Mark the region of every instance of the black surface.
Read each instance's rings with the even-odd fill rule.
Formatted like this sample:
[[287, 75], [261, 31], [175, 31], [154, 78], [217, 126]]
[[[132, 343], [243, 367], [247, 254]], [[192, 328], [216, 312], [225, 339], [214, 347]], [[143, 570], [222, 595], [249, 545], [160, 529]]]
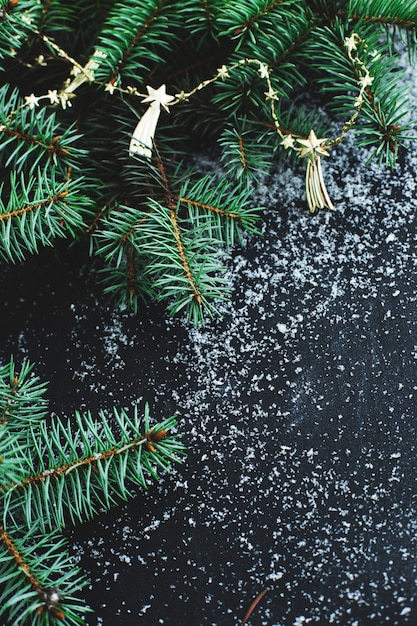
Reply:
[[222, 307], [222, 317], [195, 331], [183, 320], [167, 320], [163, 308], [143, 306], [137, 316], [117, 311], [103, 293], [92, 263], [82, 249], [46, 251], [23, 266], [1, 269], [2, 323], [0, 329], [0, 359], [5, 362], [12, 352], [18, 362], [24, 356], [37, 363], [36, 374], [50, 381], [49, 394], [51, 411], [68, 416], [76, 409], [123, 406], [149, 401], [156, 419], [180, 412], [180, 429], [189, 448], [187, 463], [123, 507], [70, 532], [75, 556], [91, 577], [92, 585], [84, 594], [97, 612], [89, 620], [90, 626], [178, 626], [237, 626], [252, 599], [265, 587], [269, 590], [251, 617], [250, 625], [281, 626], [312, 624], [351, 626], [417, 624], [416, 379], [417, 337], [414, 191], [417, 151], [411, 151], [395, 174], [360, 167], [361, 155], [346, 146], [326, 166], [329, 189], [338, 209], [311, 218], [304, 207], [302, 170], [281, 168], [257, 190], [258, 200], [267, 205], [263, 234], [233, 253], [229, 266], [234, 301]]

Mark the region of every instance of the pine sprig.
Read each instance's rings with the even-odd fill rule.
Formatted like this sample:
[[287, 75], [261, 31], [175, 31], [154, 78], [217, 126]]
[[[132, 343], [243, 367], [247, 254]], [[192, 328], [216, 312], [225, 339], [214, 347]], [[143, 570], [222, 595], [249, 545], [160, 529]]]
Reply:
[[0, 143], [0, 166], [12, 169], [17, 172], [24, 171], [31, 175], [35, 172], [38, 167], [55, 166], [64, 176], [69, 167], [77, 167], [79, 158], [86, 155], [86, 151], [75, 145], [80, 136], [75, 131], [73, 126], [63, 128], [56, 120], [56, 112], [44, 107], [37, 109], [24, 106], [24, 102], [17, 89], [11, 90], [7, 84], [0, 88], [0, 132], [4, 138]]
[[230, 178], [235, 178], [245, 183], [257, 178], [270, 169], [277, 146], [276, 133], [271, 130], [261, 130], [258, 122], [251, 122], [247, 117], [243, 117], [226, 126], [218, 141], [219, 145], [223, 148], [221, 158]]
[[[175, 436], [167, 433], [176, 426], [176, 418], [172, 417], [151, 428], [149, 424], [149, 408], [146, 404], [144, 418], [140, 418], [136, 408], [131, 420], [124, 409], [114, 410], [112, 417], [101, 411], [95, 421], [90, 414], [76, 413], [74, 425], [53, 419], [49, 425], [43, 422], [37, 427], [31, 427], [27, 443], [33, 451], [32, 457], [27, 460], [27, 466], [19, 481], [9, 486], [4, 497], [4, 515], [6, 520], [10, 514], [14, 519], [18, 511], [22, 511], [27, 527], [38, 524], [43, 532], [64, 528], [69, 521], [73, 524], [92, 518], [99, 510], [113, 505], [132, 496], [132, 489], [135, 484], [146, 489], [148, 485], [148, 478], [158, 479], [158, 467], [168, 472], [173, 461], [179, 462], [184, 452], [184, 447]], [[113, 432], [109, 425], [110, 420], [115, 422], [117, 433]]]
[[[69, 218], [66, 235], [80, 237], [79, 225], [90, 239], [90, 249], [105, 260], [103, 274], [106, 292], [113, 293], [121, 306], [137, 310], [141, 297], [167, 301], [170, 312], [186, 310], [189, 318], [197, 321], [214, 312], [214, 299], [223, 296], [221, 250], [239, 240], [238, 233], [246, 228], [241, 216], [232, 218], [244, 184], [279, 157], [306, 157], [309, 210], [333, 206], [326, 188], [319, 159], [330, 155], [352, 127], [359, 145], [369, 147], [369, 157], [393, 168], [400, 148], [410, 137], [410, 122], [405, 88], [398, 84], [397, 34], [404, 38], [411, 59], [417, 39], [417, 1], [355, 0], [100, 0], [92, 5], [85, 0], [18, 0], [0, 0], [0, 44], [4, 44], [0, 64], [17, 90], [1, 89], [0, 157], [3, 168], [3, 213], [0, 222], [2, 257], [16, 261], [65, 235], [57, 226]], [[56, 191], [53, 181], [77, 180], [78, 171], [83, 174], [85, 199], [65, 200], [66, 209], [48, 232], [30, 207], [32, 197], [22, 206], [18, 192], [35, 186]], [[190, 141], [217, 140], [230, 184], [216, 190], [223, 198], [214, 198], [184, 166], [190, 152]], [[179, 201], [184, 174], [198, 193], [186, 202]], [[147, 149], [140, 157], [134, 133], [145, 132]], [[328, 129], [334, 129], [335, 117], [341, 128], [335, 137], [324, 140]], [[222, 209], [209, 217], [204, 205]], [[161, 88], [168, 100], [153, 99]], [[45, 197], [34, 204], [41, 210]], [[157, 235], [151, 244], [150, 232]]]
[[56, 180], [54, 169], [49, 173], [49, 178], [38, 168], [37, 175], [26, 180], [22, 174], [19, 178], [13, 171], [10, 175], [10, 180], [8, 185], [3, 184], [0, 190], [0, 258], [14, 262], [24, 260], [27, 253], [32, 254], [38, 252], [40, 246], [52, 246], [56, 238], [73, 237], [82, 230], [84, 223], [84, 215], [90, 214], [91, 200], [80, 192], [81, 180], [72, 180], [60, 182]]
[[234, 38], [239, 38], [243, 35], [256, 43], [257, 31], [261, 31], [263, 27], [285, 17], [292, 17], [292, 10], [296, 5], [301, 6], [300, 0], [243, 0], [238, 3], [229, 0], [224, 3], [221, 11], [218, 16], [218, 23], [221, 29], [221, 35], [228, 36]]
[[[247, 186], [233, 187], [226, 180], [218, 181], [215, 176], [209, 175], [192, 181], [187, 176], [184, 184], [179, 168], [162, 159], [161, 154], [156, 153], [153, 162], [147, 163], [134, 159], [133, 164], [142, 175], [130, 189], [132, 206], [117, 205], [99, 220], [94, 235], [97, 255], [104, 258], [107, 267], [103, 269], [106, 291], [115, 295], [122, 306], [136, 310], [140, 299], [147, 298], [166, 302], [169, 309], [173, 314], [185, 308], [190, 319], [197, 323], [203, 320], [205, 315], [213, 316], [216, 310], [210, 300], [223, 300], [227, 293], [222, 276], [224, 269], [219, 248], [228, 248], [239, 241], [243, 232], [255, 233], [260, 209], [250, 205], [250, 190]], [[154, 199], [147, 198], [145, 180], [152, 187]]]
[[48, 404], [44, 396], [47, 389], [47, 383], [41, 382], [38, 377], [33, 375], [32, 372], [34, 365], [25, 360], [22, 365], [18, 374], [16, 370], [13, 358], [11, 358], [9, 362], [0, 368], [0, 427], [7, 425], [8, 431], [12, 430], [19, 431], [39, 422], [46, 417]]
[[351, 19], [357, 21], [362, 20], [368, 22], [376, 23], [385, 26], [394, 26], [411, 31], [417, 29], [417, 4], [416, 0], [409, 0], [405, 3], [400, 0], [394, 0], [388, 3], [381, 0], [350, 0], [348, 14]]
[[[355, 131], [359, 138], [360, 145], [373, 146], [369, 159], [377, 155], [381, 164], [394, 167], [399, 145], [409, 137], [408, 132], [411, 126], [407, 105], [408, 91], [398, 80], [400, 73], [394, 59], [388, 54], [387, 45], [381, 42], [377, 33], [371, 29], [369, 24], [363, 23], [356, 25], [356, 34], [361, 40], [359, 47], [359, 55], [368, 69], [371, 78], [364, 94], [364, 103], [360, 118], [356, 124]], [[340, 119], [346, 118], [353, 107], [353, 99], [360, 77], [357, 66], [351, 62], [344, 41], [351, 35], [346, 25], [336, 19], [335, 29], [317, 28], [307, 47], [314, 60], [323, 93], [333, 95], [329, 107], [338, 114]]]
[[14, 528], [10, 530], [0, 524], [0, 616], [6, 617], [8, 623], [18, 626], [29, 624], [33, 626], [57, 625], [64, 626], [76, 626], [84, 623], [83, 614], [92, 611], [78, 595], [87, 583], [85, 577], [69, 556], [68, 544], [65, 538], [55, 532], [46, 534], [39, 531], [37, 525], [25, 532], [20, 532]]
[[78, 4], [77, 0], [72, 2], [68, 0], [44, 0], [40, 3], [41, 9], [39, 17], [36, 23], [36, 29], [41, 33], [53, 33], [51, 32], [70, 30], [73, 23], [77, 16]]
[[242, 232], [252, 234], [259, 232], [256, 225], [259, 220], [259, 208], [252, 207], [251, 190], [245, 183], [240, 187], [232, 188], [227, 179], [218, 180], [212, 175], [208, 175], [194, 182], [187, 181], [180, 191], [178, 198], [180, 206], [185, 206], [188, 210], [188, 220], [193, 224], [193, 228], [202, 228], [202, 235], [206, 229], [206, 237], [215, 241], [221, 241], [226, 248], [242, 242]]
[[137, 314], [140, 301], [144, 303], [157, 297], [156, 293], [151, 280], [144, 272], [146, 265], [146, 259], [137, 254], [132, 245], [130, 243], [123, 252], [120, 260], [115, 263], [114, 259], [110, 259], [105, 267], [100, 270], [105, 293], [112, 295], [120, 309], [125, 310], [130, 310]]
[[116, 82], [120, 80], [137, 82], [140, 77], [151, 70], [154, 65], [162, 61], [166, 52], [178, 39], [178, 33], [177, 29], [181, 27], [181, 19], [174, 7], [164, 0], [125, 0], [116, 3], [109, 15], [101, 31], [97, 44], [96, 49], [106, 55], [99, 62], [99, 66], [95, 72], [97, 79], [106, 82], [111, 80]]
[[76, 413], [74, 419], [65, 421], [53, 416], [45, 417], [45, 384], [32, 374], [32, 365], [25, 361], [18, 374], [11, 359], [8, 364], [0, 368], [0, 408], [3, 417], [0, 426], [0, 612], [12, 626], [73, 626], [83, 623], [83, 614], [90, 610], [79, 596], [87, 581], [70, 557], [67, 542], [59, 533], [68, 524], [89, 519], [100, 511], [133, 496], [136, 485], [146, 489], [150, 479], [157, 480], [161, 471], [169, 472], [174, 464], [182, 461], [186, 449], [177, 435], [171, 432], [176, 426], [176, 417], [172, 416], [152, 426], [148, 404], [142, 418], [136, 407], [131, 418], [125, 409], [114, 409], [112, 414], [101, 411], [96, 420], [89, 414]]
[[40, 16], [41, 10], [41, 6], [31, 0], [0, 0], [0, 59], [11, 57], [15, 57], [16, 53], [23, 47], [32, 36], [31, 24], [37, 22]]
[[219, 247], [222, 242], [206, 237], [210, 215], [200, 216], [197, 223], [189, 216], [180, 218], [176, 207], [166, 207], [152, 200], [150, 204], [151, 212], [147, 215], [146, 236], [138, 251], [148, 256], [150, 262], [145, 271], [151, 279], [159, 301], [167, 301], [168, 309], [173, 316], [185, 308], [189, 319], [196, 325], [204, 320], [204, 312], [212, 317], [216, 312], [211, 300], [224, 300], [228, 291], [225, 281], [221, 276], [223, 272], [223, 265], [220, 258]]

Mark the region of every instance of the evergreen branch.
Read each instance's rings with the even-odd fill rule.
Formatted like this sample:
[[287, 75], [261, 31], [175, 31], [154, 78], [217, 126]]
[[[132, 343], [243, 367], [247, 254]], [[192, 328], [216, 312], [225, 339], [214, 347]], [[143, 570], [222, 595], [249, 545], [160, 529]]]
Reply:
[[67, 196], [68, 192], [67, 190], [60, 192], [55, 194], [42, 200], [22, 207], [11, 211], [0, 214], [0, 221], [11, 220], [12, 218], [19, 217], [29, 212], [34, 212], [45, 208], [46, 207], [51, 205], [52, 203], [61, 201]]
[[139, 300], [146, 302], [150, 299], [156, 299], [157, 295], [153, 287], [152, 282], [144, 272], [146, 267], [146, 260], [140, 257], [132, 245], [128, 245], [119, 263], [115, 266], [113, 260], [108, 261], [108, 265], [100, 271], [103, 278], [104, 292], [112, 295], [116, 297], [118, 306], [123, 310], [127, 309], [137, 313]]
[[367, 14], [363, 15], [357, 14], [350, 14], [349, 18], [353, 21], [369, 21], [378, 23], [385, 26], [397, 26], [401, 28], [417, 29], [417, 20], [406, 19], [402, 19], [398, 17], [393, 16], [381, 15], [373, 15]]
[[[77, 167], [79, 158], [86, 156], [86, 151], [76, 146], [77, 140], [81, 137], [75, 132], [73, 124], [63, 130], [61, 125], [57, 122], [55, 110], [51, 112], [47, 107], [31, 109], [23, 104], [23, 100], [19, 95], [19, 91], [6, 84], [0, 88], [0, 132], [3, 136], [0, 146], [0, 165], [4, 167], [11, 167], [15, 172], [25, 171], [32, 175], [39, 166], [53, 165], [58, 168], [61, 173], [65, 173], [68, 167]], [[52, 97], [54, 92], [50, 92]]]
[[38, 4], [29, 0], [2, 0], [0, 8], [0, 60], [15, 57], [16, 53], [27, 41], [32, 36], [31, 23], [36, 22], [39, 17], [40, 8]]
[[[93, 235], [98, 244], [96, 253], [105, 258], [106, 262], [112, 262], [117, 267], [119, 267], [127, 251], [127, 247], [140, 238], [143, 232], [142, 228], [148, 218], [149, 213], [140, 211], [131, 207], [121, 206], [110, 212], [102, 219], [100, 229]], [[135, 248], [139, 251], [139, 244], [136, 243]]]
[[213, 205], [205, 204], [198, 201], [192, 200], [189, 198], [183, 197], [179, 198], [180, 203], [192, 206], [206, 211], [210, 211], [218, 215], [225, 216], [231, 219], [240, 221], [241, 217], [236, 213], [231, 212]]
[[[237, 117], [250, 117], [258, 120], [264, 112], [265, 119], [270, 119], [270, 110], [265, 101], [265, 79], [259, 75], [259, 64], [244, 64], [241, 59], [257, 59], [268, 66], [270, 73], [269, 79], [271, 83], [271, 87], [280, 99], [286, 99], [295, 88], [305, 84], [305, 77], [299, 67], [304, 55], [304, 46], [311, 36], [313, 28], [306, 11], [296, 9], [289, 6], [284, 15], [277, 11], [276, 19], [271, 19], [260, 25], [256, 32], [256, 38], [252, 38], [240, 44], [230, 58], [231, 65], [237, 66], [237, 70], [230, 71], [230, 76], [227, 81], [218, 83], [218, 89], [211, 101], [223, 110], [223, 114], [228, 114], [230, 120]], [[273, 46], [269, 45], [271, 40], [277, 43]]]
[[168, 418], [151, 429], [149, 425], [149, 408], [146, 404], [144, 419], [139, 419], [136, 407], [132, 421], [123, 409], [114, 411], [114, 417], [119, 435], [109, 428], [108, 418], [102, 410], [99, 414], [99, 420], [93, 420], [90, 414], [76, 413], [76, 429], [56, 419], [48, 426], [43, 422], [36, 428], [31, 428], [29, 434], [29, 445], [35, 450], [20, 480], [9, 485], [4, 495], [4, 517], [11, 515], [14, 519], [19, 511], [23, 511], [29, 528], [38, 520], [41, 529], [63, 528], [69, 518], [72, 523], [91, 518], [99, 507], [109, 508], [115, 502], [131, 497], [130, 485], [136, 484], [146, 489], [148, 485], [147, 476], [158, 479], [155, 464], [168, 472], [173, 462], [179, 462], [184, 452], [184, 446], [178, 441], [178, 437], [167, 432], [176, 426], [175, 416]]
[[42, 32], [48, 14], [50, 10], [51, 5], [53, 2], [53, 0], [43, 0], [42, 10], [40, 20], [38, 26], [38, 30]]
[[[88, 414], [76, 413], [74, 425], [54, 418], [47, 423], [44, 419], [43, 385], [31, 374], [32, 366], [25, 360], [18, 375], [12, 360], [0, 369], [0, 407], [6, 407], [8, 414], [0, 426], [0, 494], [2, 498], [0, 532], [0, 616], [15, 626], [75, 626], [84, 624], [83, 613], [91, 610], [76, 596], [87, 583], [70, 557], [66, 540], [55, 533], [57, 528], [63, 528], [68, 518], [72, 521], [89, 518], [98, 509], [131, 496], [130, 486], [135, 484], [147, 488], [148, 476], [157, 479], [159, 470], [169, 471], [173, 462], [180, 462], [186, 448], [171, 431], [177, 422], [174, 415], [151, 428], [148, 404], [143, 418], [139, 418], [136, 408], [132, 420], [123, 409], [114, 411], [112, 429], [108, 417], [102, 410], [97, 421]], [[26, 419], [30, 406], [36, 419]]]
[[178, 200], [174, 195], [171, 189], [165, 169], [162, 160], [158, 154], [156, 154], [156, 159], [157, 167], [160, 173], [165, 189], [165, 202], [170, 212], [169, 216], [172, 226], [172, 230], [175, 240], [175, 244], [177, 248], [185, 276], [188, 282], [188, 286], [197, 304], [201, 305], [202, 301], [202, 297], [195, 280], [192, 274], [185, 250], [185, 246], [183, 242], [177, 215], [177, 206]]
[[232, 188], [227, 180], [216, 181], [214, 176], [208, 175], [193, 183], [186, 183], [180, 191], [179, 202], [188, 207], [188, 219], [194, 224], [194, 228], [206, 229], [206, 237], [220, 241], [227, 247], [233, 246], [236, 242], [241, 240], [241, 232], [245, 231], [251, 234], [257, 233], [256, 221], [260, 219], [260, 208], [252, 208], [251, 197], [251, 189], [247, 186]]
[[26, 446], [21, 436], [30, 426], [38, 423], [45, 418], [47, 410], [47, 403], [43, 396], [46, 390], [46, 384], [39, 381], [38, 377], [31, 375], [33, 366], [28, 360], [23, 361], [20, 372], [16, 372], [14, 361], [11, 357], [8, 364], [0, 368], [0, 493], [4, 492], [5, 486], [19, 479], [22, 468], [22, 460], [25, 454]]
[[213, 16], [210, 9], [209, 5], [208, 0], [200, 0], [201, 5], [203, 9], [207, 22], [211, 27], [213, 20]]
[[90, 235], [99, 227], [100, 221], [106, 215], [112, 210], [117, 210], [117, 205], [115, 208], [114, 203], [116, 199], [116, 195], [114, 193], [113, 196], [104, 203], [103, 207], [98, 210], [93, 219], [88, 225], [85, 230], [86, 234]]
[[[101, 31], [96, 48], [106, 56], [101, 60], [95, 75], [98, 80], [117, 82], [119, 76], [126, 79], [137, 81], [140, 75], [151, 70], [154, 65], [162, 61], [164, 50], [169, 49], [169, 43], [174, 43], [178, 37], [178, 30], [181, 26], [181, 20], [175, 7], [170, 6], [167, 0], [148, 0], [144, 2], [140, 0], [122, 0], [116, 4], [110, 13]], [[169, 29], [166, 28], [169, 23]]]
[[4, 487], [20, 479], [21, 465], [22, 457], [25, 453], [25, 446], [22, 442], [21, 433], [7, 428], [4, 423], [0, 425], [0, 493], [4, 492]]
[[[218, 247], [223, 242], [207, 237], [209, 215], [201, 216], [195, 222], [191, 216], [180, 219], [177, 212], [152, 200], [149, 204], [152, 210], [146, 223], [146, 232], [138, 248], [138, 252], [148, 257], [148, 264], [145, 269], [145, 274], [149, 276], [158, 294], [158, 300], [170, 300], [168, 307], [173, 315], [186, 308], [188, 317], [196, 324], [203, 320], [204, 310], [211, 316], [217, 312], [209, 299], [223, 299], [227, 290], [219, 275], [223, 268], [219, 259]], [[137, 246], [136, 239], [132, 245]]]
[[[171, 191], [166, 173], [161, 163], [161, 177], [165, 179], [165, 198], [166, 208], [154, 201], [148, 201], [148, 211], [142, 211], [129, 207], [120, 207], [118, 211], [112, 211], [103, 221], [95, 236], [98, 243], [97, 254], [103, 255], [110, 266], [104, 269], [106, 292], [120, 295], [119, 303], [124, 307], [137, 308], [137, 296], [146, 296], [159, 299], [175, 295], [173, 307], [177, 301], [187, 308], [189, 315], [199, 307], [208, 307], [207, 297], [222, 297], [221, 280], [213, 291], [214, 286], [217, 282], [212, 275], [210, 279], [205, 270], [209, 265], [199, 249], [207, 245], [214, 253], [214, 245], [233, 245], [241, 230], [256, 232], [255, 222], [259, 215], [258, 210], [250, 208], [250, 189], [233, 190], [225, 181], [215, 183], [214, 177], [208, 176], [192, 184], [185, 183], [178, 194]], [[173, 291], [167, 291], [167, 276], [172, 276], [177, 288]], [[222, 268], [217, 261], [211, 271], [218, 273]], [[183, 207], [187, 207], [187, 216], [183, 216]]]
[[86, 44], [96, 39], [97, 34], [100, 30], [109, 13], [113, 8], [115, 4], [115, 0], [94, 0], [94, 4], [89, 0], [79, 0], [79, 3], [77, 15], [77, 27], [85, 39]]
[[53, 245], [53, 240], [57, 237], [65, 237], [70, 233], [73, 237], [84, 227], [84, 216], [90, 212], [91, 200], [85, 196], [79, 194], [80, 180], [56, 182], [53, 170], [49, 179], [47, 174], [38, 170], [37, 180], [32, 177], [26, 182], [22, 174], [19, 185], [16, 175], [12, 172], [10, 178], [10, 186], [11, 192], [6, 205], [2, 199], [8, 190], [3, 183], [0, 192], [0, 255], [7, 260], [14, 261], [24, 259], [26, 252], [33, 253], [37, 252], [40, 246]]
[[[356, 123], [356, 133], [360, 140], [366, 135], [366, 143], [376, 145], [376, 150], [370, 154], [376, 155], [385, 154], [385, 164], [393, 167], [398, 149], [398, 142], [405, 139], [409, 125], [404, 121], [407, 114], [406, 106], [407, 100], [405, 88], [397, 86], [399, 72], [394, 61], [388, 54], [384, 54], [387, 48], [387, 44], [382, 43], [370, 24], [357, 24], [355, 32], [349, 37], [358, 39], [358, 62], [350, 58], [345, 43], [348, 33], [346, 25], [337, 20], [334, 32], [327, 28], [316, 28], [314, 38], [310, 42], [308, 48], [321, 75], [319, 79], [324, 93], [334, 95], [329, 107], [339, 114], [349, 118], [349, 123], [345, 123], [341, 135], [328, 145], [333, 145], [342, 139], [348, 127], [352, 126], [352, 121]], [[359, 97], [361, 101], [355, 104], [356, 112], [352, 116], [352, 94], [358, 91], [358, 86], [366, 79], [367, 84], [365, 89], [362, 85]], [[367, 78], [361, 75], [365, 64], [368, 72]], [[361, 108], [361, 117], [355, 119]], [[371, 131], [373, 128], [373, 139], [370, 141]]]
[[42, 0], [41, 7], [41, 12], [37, 26], [38, 32], [42, 34], [46, 32], [50, 32], [56, 30], [70, 30], [77, 11], [77, 2], [67, 2], [60, 0]]
[[[213, 275], [223, 270], [214, 246], [232, 246], [242, 230], [252, 233], [256, 232], [255, 221], [258, 217], [258, 211], [250, 208], [250, 193], [248, 188], [235, 190], [226, 182], [215, 183], [214, 177], [205, 177], [200, 181], [183, 185], [179, 193], [172, 191], [166, 169], [159, 154], [155, 151], [155, 177], [161, 202], [149, 199], [142, 210], [125, 206], [119, 207], [117, 211], [111, 211], [102, 221], [94, 236], [98, 243], [97, 254], [104, 256], [109, 266], [103, 270], [105, 278], [105, 291], [119, 296], [119, 304], [137, 309], [137, 298], [145, 296], [159, 299], [171, 299], [171, 312], [179, 312], [184, 306], [189, 316], [196, 322], [202, 319], [203, 309], [211, 315], [215, 312], [207, 298], [224, 298], [223, 280]], [[206, 247], [208, 254], [214, 254], [213, 260], [206, 259], [203, 251]], [[175, 181], [178, 177], [175, 172], [172, 177]], [[169, 286], [169, 276], [173, 282]]]
[[417, 29], [417, 24], [416, 14], [417, 10], [417, 4], [416, 0], [408, 0], [407, 3], [395, 1], [389, 3], [379, 0], [350, 0], [349, 6], [348, 17], [351, 20], [357, 22], [361, 21], [377, 23], [386, 26], [395, 26], [404, 29]]
[[417, 4], [416, 0], [410, 0], [407, 2], [399, 2], [398, 0], [388, 3], [377, 0], [373, 0], [365, 2], [362, 0], [351, 0], [347, 17], [354, 22], [358, 24], [364, 23], [377, 24], [384, 28], [391, 46], [395, 45], [395, 38], [398, 32], [401, 39], [405, 41], [407, 45], [410, 61], [417, 44]]
[[33, 366], [29, 361], [24, 360], [19, 373], [16, 372], [14, 361], [11, 359], [9, 363], [0, 368], [0, 426], [7, 425], [8, 432], [11, 429], [21, 432], [30, 425], [37, 423], [46, 416], [47, 408], [47, 401], [43, 398], [46, 391], [47, 384], [40, 381], [38, 377], [31, 375]]
[[35, 528], [27, 532], [21, 537], [13, 537], [10, 531], [0, 524], [0, 582], [3, 588], [0, 593], [0, 615], [7, 616], [9, 623], [18, 626], [30, 623], [30, 626], [40, 626], [56, 624], [63, 626], [75, 626], [85, 623], [80, 615], [91, 610], [75, 595], [85, 586], [86, 582], [79, 569], [73, 565], [68, 553], [67, 541], [55, 534], [39, 535]]
[[197, 286], [196, 281], [192, 274], [191, 269], [186, 256], [185, 247], [180, 230], [178, 218], [177, 217], [176, 208], [170, 208], [169, 218], [172, 225], [172, 231], [174, 235], [176, 247], [177, 247], [179, 255], [185, 276], [188, 282], [189, 288], [195, 301], [196, 301], [199, 306], [202, 302], [202, 297], [200, 291]]
[[23, 574], [27, 579], [31, 586], [35, 592], [41, 590], [42, 587], [35, 575], [30, 568], [25, 562], [22, 556], [15, 543], [11, 538], [2, 525], [0, 525], [0, 540], [3, 544], [7, 551], [11, 556], [14, 562], [18, 569], [22, 570]]
[[220, 34], [236, 37], [241, 35], [247, 31], [252, 32], [262, 19], [270, 14], [274, 14], [276, 9], [286, 5], [290, 6], [295, 3], [290, 0], [244, 0], [238, 3], [229, 1], [224, 4], [222, 15], [218, 20], [222, 25], [228, 27]]
[[33, 137], [27, 133], [22, 133], [21, 131], [8, 128], [3, 125], [0, 128], [0, 132], [3, 132], [6, 136], [10, 137], [14, 137], [23, 142], [26, 142], [30, 146], [37, 145], [44, 149], [50, 155], [55, 155], [58, 157], [66, 157], [70, 152], [59, 144], [59, 137], [55, 136], [49, 144], [45, 144], [42, 140], [37, 137]]
[[[291, 63], [296, 57], [297, 52], [299, 57], [302, 55], [302, 46], [307, 41], [313, 30], [316, 26], [308, 24], [304, 29], [297, 33], [295, 37], [293, 35], [292, 41], [288, 42], [285, 49], [281, 50], [279, 54], [269, 61], [266, 59], [270, 68], [281, 70], [281, 65], [287, 61]], [[299, 83], [304, 82], [301, 77], [301, 73], [299, 73]]]
[[399, 148], [405, 141], [417, 138], [414, 133], [408, 134], [416, 122], [404, 123], [404, 118], [405, 114], [404, 105], [407, 101], [408, 92], [405, 90], [402, 102], [392, 101], [388, 103], [377, 102], [374, 106], [369, 107], [367, 119], [361, 125], [358, 145], [370, 148], [370, 153], [366, 163], [370, 162], [372, 158], [377, 157], [380, 165], [395, 167], [396, 160]]
[[[234, 123], [227, 126], [219, 139], [219, 143], [223, 149], [221, 158], [230, 176], [235, 177], [239, 180], [248, 181], [259, 176], [266, 172], [270, 168], [277, 145], [276, 132], [261, 131], [258, 122], [252, 122], [246, 117], [235, 119]], [[271, 128], [275, 131], [275, 125], [271, 123]]]

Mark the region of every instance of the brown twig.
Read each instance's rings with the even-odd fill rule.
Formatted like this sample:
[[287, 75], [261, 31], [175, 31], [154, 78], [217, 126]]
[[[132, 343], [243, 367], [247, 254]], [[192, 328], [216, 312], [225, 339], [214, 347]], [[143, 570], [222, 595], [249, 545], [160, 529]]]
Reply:
[[6, 549], [12, 557], [17, 567], [21, 570], [23, 574], [31, 584], [32, 588], [38, 592], [42, 591], [42, 586], [35, 576], [31, 571], [29, 567], [25, 562], [22, 556], [10, 536], [6, 531], [2, 525], [0, 525], [0, 540], [3, 544]]
[[206, 210], [223, 216], [238, 220], [242, 219], [239, 214], [230, 212], [215, 206], [198, 202], [185, 197], [180, 197], [179, 200], [182, 203], [197, 207], [197, 208]]
[[268, 591], [268, 589], [265, 589], [257, 595], [250, 605], [242, 620], [242, 624], [245, 624], [249, 619], [255, 609], [259, 603], [266, 594]]
[[48, 198], [47, 199], [31, 205], [27, 205], [19, 209], [2, 214], [0, 214], [0, 222], [9, 219], [20, 216], [24, 214], [34, 210], [38, 210], [46, 206], [48, 206], [53, 202], [59, 201], [63, 198], [68, 194], [68, 190], [66, 190]]

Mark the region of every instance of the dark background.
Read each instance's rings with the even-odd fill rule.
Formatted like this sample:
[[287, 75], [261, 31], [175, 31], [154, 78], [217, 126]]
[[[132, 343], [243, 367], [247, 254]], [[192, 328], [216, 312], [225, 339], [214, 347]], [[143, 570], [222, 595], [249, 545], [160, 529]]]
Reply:
[[88, 624], [110, 626], [237, 626], [250, 602], [263, 588], [269, 590], [249, 621], [254, 626], [297, 626], [309, 624], [352, 626], [417, 624], [416, 378], [417, 338], [415, 234], [417, 147], [402, 155], [396, 172], [362, 167], [366, 154], [346, 142], [324, 165], [329, 191], [337, 209], [310, 216], [305, 205], [302, 167], [279, 166], [256, 187], [254, 203], [266, 205], [263, 233], [231, 252], [227, 271], [234, 290], [231, 303], [219, 305], [222, 316], [195, 330], [183, 319], [168, 320], [163, 307], [143, 305], [137, 315], [118, 311], [100, 286], [97, 261], [91, 260], [83, 246], [45, 251], [22, 265], [1, 268], [0, 360], [5, 363], [12, 353], [18, 365], [25, 356], [37, 364], [34, 371], [49, 384], [50, 410], [65, 417], [74, 411], [149, 403], [156, 421], [176, 412], [189, 456], [184, 464], [119, 509], [69, 531], [74, 556], [92, 580], [84, 595], [95, 610]]

